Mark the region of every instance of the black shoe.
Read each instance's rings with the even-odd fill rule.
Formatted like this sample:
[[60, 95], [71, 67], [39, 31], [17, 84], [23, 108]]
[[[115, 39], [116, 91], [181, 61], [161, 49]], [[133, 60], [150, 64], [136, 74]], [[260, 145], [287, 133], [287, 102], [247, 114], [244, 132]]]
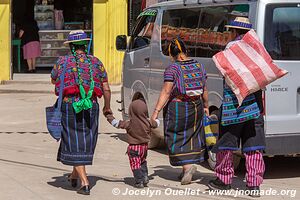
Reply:
[[249, 196], [252, 197], [256, 198], [260, 197], [260, 187], [259, 186], [255, 186], [251, 187], [250, 186], [246, 186], [248, 191], [249, 191]]
[[149, 178], [150, 177], [146, 176], [145, 175], [143, 183], [144, 187], [148, 187], [149, 179]]
[[231, 189], [231, 185], [229, 184], [224, 184], [218, 177], [217, 179], [209, 181], [208, 186], [211, 190], [227, 190]]
[[79, 194], [86, 195], [90, 195], [90, 189], [89, 185], [85, 185], [87, 186], [83, 186], [76, 192]]
[[139, 183], [135, 183], [134, 186], [135, 188], [139, 188], [140, 189], [144, 188], [144, 186], [143, 182]]
[[75, 178], [77, 179], [71, 178], [71, 175], [68, 176], [68, 181], [70, 182], [72, 187], [75, 188], [77, 187], [77, 180], [79, 179]]

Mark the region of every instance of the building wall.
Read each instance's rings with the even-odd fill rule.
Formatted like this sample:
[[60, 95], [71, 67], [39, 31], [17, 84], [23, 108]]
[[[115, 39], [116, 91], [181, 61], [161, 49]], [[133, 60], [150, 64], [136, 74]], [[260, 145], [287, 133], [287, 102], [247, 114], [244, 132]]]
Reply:
[[0, 84], [2, 81], [9, 80], [10, 78], [10, 62], [11, 50], [10, 52], [11, 47], [10, 28], [10, 4], [9, 0], [0, 0], [0, 25], [1, 29], [0, 34]]
[[94, 4], [93, 9], [94, 14], [93, 18], [94, 22], [94, 55], [100, 59], [103, 63], [107, 71], [109, 78], [109, 82], [113, 84], [117, 84], [121, 83], [122, 65], [124, 53], [117, 51], [115, 45], [116, 35], [127, 35], [127, 0], [94, 0]]

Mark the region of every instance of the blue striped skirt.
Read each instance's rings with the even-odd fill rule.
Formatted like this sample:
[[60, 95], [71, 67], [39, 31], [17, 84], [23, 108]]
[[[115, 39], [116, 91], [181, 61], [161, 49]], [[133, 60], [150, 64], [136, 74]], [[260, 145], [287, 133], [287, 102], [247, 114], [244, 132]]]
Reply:
[[204, 160], [205, 146], [205, 142], [203, 120], [203, 115], [204, 111], [201, 99], [197, 101], [179, 102], [169, 102], [167, 106], [164, 109], [164, 132], [165, 142], [167, 146], [169, 156], [170, 164], [174, 166], [182, 166], [188, 164], [196, 164], [201, 162]]
[[92, 109], [86, 110], [76, 114], [71, 103], [62, 103], [62, 124], [63, 128], [61, 140], [60, 145], [58, 152], [57, 160], [61, 162], [66, 165], [76, 166], [81, 165], [92, 165], [93, 158], [98, 136], [99, 107], [99, 105], [96, 101], [93, 105]]

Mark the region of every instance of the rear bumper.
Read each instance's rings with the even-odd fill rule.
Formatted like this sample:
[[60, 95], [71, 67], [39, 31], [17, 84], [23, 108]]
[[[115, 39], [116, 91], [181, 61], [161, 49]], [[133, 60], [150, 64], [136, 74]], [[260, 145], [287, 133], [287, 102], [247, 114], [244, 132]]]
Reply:
[[300, 154], [300, 133], [298, 134], [290, 134], [270, 135], [266, 135], [266, 155], [283, 155]]

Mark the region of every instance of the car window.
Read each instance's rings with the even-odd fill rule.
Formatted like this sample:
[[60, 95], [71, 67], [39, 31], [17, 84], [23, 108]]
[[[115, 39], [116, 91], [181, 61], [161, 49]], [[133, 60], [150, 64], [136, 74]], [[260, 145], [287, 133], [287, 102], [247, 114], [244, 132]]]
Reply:
[[176, 37], [180, 37], [185, 43], [188, 51], [189, 56], [194, 56], [195, 54], [195, 50], [197, 31], [197, 27], [199, 22], [200, 8], [193, 8], [189, 9], [184, 9], [168, 10], [164, 12], [163, 16], [161, 36], [161, 42], [162, 50], [165, 55], [168, 55], [168, 46], [171, 40]]
[[138, 19], [136, 27], [134, 28], [129, 47], [131, 48], [129, 49], [136, 49], [146, 47], [150, 45], [150, 42], [151, 40], [154, 27], [154, 23], [156, 18], [157, 11], [155, 10], [147, 10], [143, 12], [138, 16]]
[[165, 55], [168, 55], [167, 47], [170, 41], [175, 37], [180, 37], [185, 43], [187, 47], [189, 56], [194, 57], [207, 57], [211, 58], [214, 54], [224, 49], [229, 42], [233, 40], [235, 36], [230, 32], [226, 30], [225, 25], [238, 16], [248, 17], [249, 13], [249, 4], [241, 4], [239, 5], [216, 6], [188, 9], [184, 8], [175, 10], [168, 10], [164, 12], [161, 35], [161, 44], [162, 50]]
[[300, 4], [271, 4], [266, 6], [265, 31], [265, 46], [268, 51], [273, 59], [278, 60], [299, 60], [300, 58]]

